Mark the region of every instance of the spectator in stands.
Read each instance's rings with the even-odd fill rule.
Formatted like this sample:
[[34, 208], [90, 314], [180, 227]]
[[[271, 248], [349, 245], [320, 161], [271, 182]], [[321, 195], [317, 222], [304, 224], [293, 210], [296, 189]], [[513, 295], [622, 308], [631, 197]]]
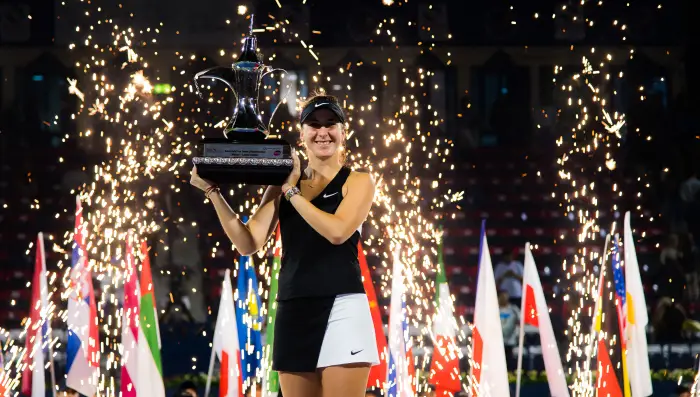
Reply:
[[693, 236], [691, 233], [679, 234], [680, 238], [679, 250], [682, 256], [681, 261], [680, 261], [686, 277], [686, 284], [688, 293], [688, 297], [691, 302], [697, 302], [700, 298], [700, 279], [698, 273], [698, 251], [699, 249], [695, 244]]
[[183, 382], [182, 382], [179, 388], [178, 394], [175, 394], [179, 397], [183, 397], [187, 396], [192, 397], [198, 397], [197, 389], [195, 384], [191, 381], [185, 381]]
[[680, 188], [680, 196], [684, 203], [690, 203], [694, 202], [698, 198], [698, 194], [700, 191], [700, 180], [697, 173], [693, 173], [688, 179], [684, 181]]
[[685, 285], [685, 272], [682, 264], [684, 259], [680, 246], [679, 236], [676, 234], [671, 234], [668, 238], [666, 245], [662, 250], [660, 256], [660, 262], [661, 266], [658, 272], [659, 286], [658, 292], [660, 297], [667, 297], [677, 302], [681, 301], [683, 297], [683, 292]]
[[519, 261], [515, 260], [513, 252], [508, 252], [504, 254], [502, 261], [498, 263], [494, 270], [494, 275], [497, 287], [501, 290], [505, 290], [508, 294], [513, 304], [519, 307], [522, 293], [522, 278], [524, 270], [523, 264]]
[[676, 390], [676, 392], [670, 397], [691, 397], [690, 388], [689, 386], [685, 385], [679, 385]]
[[365, 393], [365, 397], [380, 397], [381, 393], [377, 390], [371, 389], [367, 389]]
[[517, 306], [510, 302], [508, 290], [499, 290], [498, 300], [500, 312], [500, 316], [503, 335], [504, 344], [509, 347], [517, 346], [518, 341], [520, 318], [520, 311]]
[[684, 324], [688, 318], [684, 309], [679, 303], [673, 301], [667, 297], [662, 297], [659, 301], [653, 315], [652, 323], [654, 330], [654, 336], [655, 342], [660, 344], [675, 343], [680, 343], [684, 342], [683, 331]]
[[698, 179], [699, 172], [693, 172], [688, 179], [684, 181], [680, 188], [679, 194], [681, 199], [684, 211], [684, 217], [688, 227], [688, 231], [695, 236], [694, 246], [700, 246], [700, 179]]

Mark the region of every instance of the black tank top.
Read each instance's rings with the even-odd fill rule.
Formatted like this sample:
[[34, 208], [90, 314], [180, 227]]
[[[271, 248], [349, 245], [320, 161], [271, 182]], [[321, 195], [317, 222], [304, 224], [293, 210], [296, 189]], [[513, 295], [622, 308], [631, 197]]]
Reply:
[[[360, 232], [356, 230], [348, 240], [338, 245], [332, 244], [309, 225], [289, 202], [282, 198], [279, 210], [279, 218], [283, 253], [279, 279], [278, 301], [304, 297], [327, 297], [351, 293], [364, 293], [358, 259], [358, 245]], [[342, 188], [351, 172], [349, 168], [343, 167], [323, 190], [310, 202], [319, 209], [330, 214], [335, 213], [343, 198]]]

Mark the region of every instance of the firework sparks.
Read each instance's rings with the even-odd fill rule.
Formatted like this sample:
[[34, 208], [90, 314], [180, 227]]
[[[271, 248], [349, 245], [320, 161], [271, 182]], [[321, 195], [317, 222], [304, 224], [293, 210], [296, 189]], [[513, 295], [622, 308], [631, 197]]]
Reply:
[[[563, 110], [574, 114], [575, 123], [569, 136], [562, 136], [557, 139], [557, 145], [560, 149], [560, 156], [557, 162], [561, 188], [560, 197], [564, 215], [578, 223], [575, 245], [577, 249], [571, 261], [563, 260], [562, 267], [567, 282], [564, 286], [563, 299], [571, 309], [566, 333], [569, 338], [569, 347], [566, 355], [570, 374], [574, 375], [572, 390], [574, 396], [591, 396], [595, 394], [594, 371], [589, 360], [595, 353], [594, 334], [591, 325], [598, 296], [598, 280], [596, 273], [605, 256], [600, 254], [601, 246], [600, 236], [614, 232], [601, 229], [601, 223], [613, 223], [618, 206], [616, 202], [621, 195], [615, 182], [606, 182], [608, 173], [617, 171], [616, 157], [625, 124], [624, 114], [608, 112], [612, 98], [618, 93], [606, 91], [615, 77], [606, 72], [612, 64], [612, 55], [602, 55], [597, 70], [587, 56], [582, 58], [582, 70], [567, 79], [558, 77], [563, 68], [555, 66], [555, 83], [562, 81], [561, 90], [569, 94], [566, 100], [568, 106]], [[598, 56], [595, 49], [590, 49], [590, 57]], [[605, 208], [601, 209], [601, 193], [605, 201]], [[583, 8], [587, 3], [583, 1], [579, 6]], [[606, 187], [613, 194], [605, 194]], [[595, 165], [583, 167], [586, 163]], [[605, 337], [615, 338], [613, 334]]]
[[[93, 33], [69, 47], [83, 59], [75, 65], [83, 69], [80, 77], [68, 80], [68, 91], [80, 100], [79, 110], [74, 116], [84, 127], [69, 139], [82, 139], [89, 145], [103, 148], [103, 160], [91, 167], [91, 181], [83, 186], [78, 194], [85, 205], [86, 252], [90, 269], [100, 283], [99, 301], [97, 305], [100, 328], [104, 336], [99, 348], [103, 360], [99, 388], [100, 395], [113, 396], [118, 394], [116, 375], [120, 364], [121, 290], [124, 281], [123, 242], [130, 230], [137, 241], [162, 230], [167, 216], [159, 202], [165, 190], [180, 191], [175, 181], [192, 153], [193, 142], [205, 128], [219, 128], [204, 119], [206, 110], [198, 100], [187, 113], [185, 96], [194, 96], [192, 85], [173, 86], [165, 96], [155, 96], [153, 82], [160, 80], [149, 65], [145, 43], [157, 41], [157, 29], [139, 30], [118, 25], [110, 18], [90, 19], [104, 11], [86, 14], [92, 28], [109, 29], [112, 43], [102, 46], [95, 41]], [[435, 222], [450, 217], [451, 204], [462, 199], [463, 193], [443, 188], [446, 174], [455, 169], [448, 161], [453, 145], [451, 141], [438, 137], [437, 130], [442, 123], [438, 112], [418, 100], [436, 84], [428, 84], [434, 74], [430, 70], [404, 68], [401, 79], [379, 79], [370, 86], [371, 97], [368, 103], [352, 103], [348, 95], [342, 99], [349, 112], [349, 157], [356, 167], [367, 169], [379, 182], [376, 203], [368, 219], [369, 232], [364, 243], [370, 253], [382, 259], [382, 290], [388, 295], [388, 254], [397, 246], [403, 246], [402, 261], [410, 265], [406, 280], [411, 293], [410, 319], [414, 326], [423, 331], [414, 342], [418, 348], [424, 345], [423, 335], [433, 309], [433, 282], [426, 279], [426, 271], [434, 271], [435, 243], [438, 233]], [[380, 121], [374, 116], [381, 85], [404, 84], [408, 89], [392, 118]], [[238, 186], [228, 193], [240, 212], [253, 212], [257, 207], [262, 188]], [[64, 297], [71, 287], [55, 280], [66, 280], [70, 269], [61, 260], [56, 271], [49, 274], [51, 294], [64, 289]], [[302, 100], [299, 87], [332, 83], [331, 76], [323, 79], [320, 70], [308, 81], [300, 81], [296, 96]], [[72, 233], [66, 232], [62, 244], [54, 243], [54, 250], [69, 260]], [[291, 123], [280, 123], [272, 134], [286, 136], [293, 127]], [[362, 65], [350, 65], [339, 72], [351, 78]], [[320, 59], [310, 43], [302, 42], [302, 46], [315, 61]], [[209, 93], [206, 104], [223, 105], [226, 101]], [[59, 318], [66, 322], [66, 311], [51, 311], [47, 319]], [[289, 30], [288, 21], [276, 21], [272, 30]], [[392, 20], [383, 22], [376, 30], [388, 35]], [[174, 120], [163, 118], [170, 107], [180, 110]], [[211, 254], [214, 258], [222, 244], [214, 238]], [[271, 95], [280, 96], [283, 83], [271, 87]], [[179, 60], [200, 61], [178, 52]], [[423, 169], [437, 174], [428, 178], [420, 175]], [[12, 354], [20, 354], [22, 349], [10, 344]], [[262, 264], [259, 273], [269, 275], [266, 264]], [[427, 122], [421, 123], [423, 114], [428, 115]], [[264, 258], [266, 249], [257, 254]]]
[[[445, 188], [444, 181], [455, 166], [448, 162], [454, 144], [435, 133], [442, 123], [438, 112], [420, 100], [431, 89], [443, 89], [436, 84], [429, 84], [435, 72], [424, 69], [401, 68], [401, 75], [394, 79], [383, 76], [380, 81], [369, 84], [369, 103], [353, 103], [351, 99], [353, 90], [348, 82], [353, 80], [354, 73], [361, 73], [365, 64], [350, 64], [338, 69], [335, 76], [325, 75], [319, 70], [312, 74], [311, 84], [319, 88], [343, 82], [344, 96], [339, 98], [348, 110], [348, 157], [356, 169], [363, 169], [371, 173], [378, 182], [375, 204], [368, 218], [369, 228], [363, 234], [363, 244], [369, 253], [381, 260], [381, 289], [385, 298], [390, 293], [390, 274], [389, 269], [391, 254], [397, 246], [402, 246], [401, 261], [409, 266], [405, 282], [410, 291], [408, 316], [413, 327], [419, 329], [419, 334], [410, 344], [422, 349], [430, 336], [431, 316], [434, 311], [434, 281], [426, 279], [426, 272], [435, 272], [436, 244], [439, 233], [435, 223], [444, 218], [455, 218], [450, 212], [463, 197], [463, 192]], [[373, 114], [379, 95], [379, 85], [397, 84], [397, 92], [405, 92], [398, 107], [391, 118], [378, 122]], [[396, 38], [387, 27], [395, 23], [394, 19], [381, 22], [376, 30], [378, 35], [388, 34], [392, 42], [396, 43]], [[289, 124], [282, 123], [271, 134], [285, 136], [292, 130]], [[302, 45], [316, 61], [320, 59], [309, 44], [302, 41]], [[426, 366], [429, 356], [417, 357], [419, 369]], [[249, 199], [242, 207], [255, 209], [254, 199]], [[368, 64], [382, 64], [392, 59], [372, 60]], [[261, 274], [269, 274], [266, 263], [261, 270]], [[427, 127], [422, 126], [424, 112], [427, 116]], [[422, 169], [432, 173], [431, 177], [423, 176]], [[460, 342], [466, 339], [462, 332]], [[260, 255], [270, 247], [270, 242]], [[279, 87], [274, 94], [279, 95]], [[276, 30], [282, 25], [275, 25]], [[426, 48], [433, 45], [426, 43]]]
[[[113, 42], [103, 47], [93, 43], [91, 34], [87, 36], [81, 45], [71, 44], [70, 48], [87, 59], [76, 64], [82, 67], [83, 76], [68, 80], [68, 91], [80, 100], [79, 111], [72, 117], [90, 126], [68, 139], [83, 139], [104, 148], [103, 161], [92, 168], [93, 174], [92, 181], [81, 187], [80, 198], [87, 205], [85, 250], [89, 260], [89, 267], [101, 284], [100, 300], [97, 304], [100, 329], [105, 336], [99, 347], [104, 361], [98, 387], [100, 395], [117, 396], [114, 375], [119, 365], [119, 331], [122, 314], [118, 304], [124, 273], [122, 268], [123, 242], [128, 230], [134, 230], [137, 240], [162, 228], [164, 213], [153, 210], [160, 191], [156, 186], [161, 176], [177, 174], [175, 166], [184, 164], [174, 156], [190, 152], [179, 139], [171, 139], [165, 134], [173, 128], [173, 122], [162, 118], [163, 109], [173, 101], [170, 97], [160, 101], [152, 96], [153, 86], [147, 76], [148, 63], [132, 46], [136, 38], [146, 33], [129, 28], [120, 29], [108, 19], [97, 23], [111, 30]], [[69, 268], [60, 260], [57, 271], [48, 272], [50, 305], [45, 316], [47, 323], [56, 318], [67, 321], [66, 310], [57, 310], [51, 298], [55, 295], [69, 296], [72, 287], [68, 281]], [[62, 246], [54, 242], [54, 251], [69, 259], [71, 250], [62, 247], [70, 247], [73, 237], [72, 233], [65, 233]], [[20, 358], [10, 360], [16, 367], [18, 376], [22, 371], [22, 349], [12, 345], [11, 351]], [[62, 348], [56, 337], [47, 342], [55, 349]], [[113, 59], [118, 59], [122, 54], [126, 57], [113, 68], [108, 67]], [[34, 326], [25, 321], [25, 327]], [[65, 291], [58, 295], [59, 287]]]

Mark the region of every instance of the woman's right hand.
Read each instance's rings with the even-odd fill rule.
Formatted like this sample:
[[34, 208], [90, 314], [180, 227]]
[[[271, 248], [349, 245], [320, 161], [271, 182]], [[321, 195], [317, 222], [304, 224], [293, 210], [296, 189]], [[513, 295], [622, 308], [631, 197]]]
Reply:
[[301, 173], [300, 164], [300, 160], [297, 153], [295, 149], [292, 149], [291, 155], [293, 162], [293, 168], [290, 174], [285, 181], [284, 185], [290, 186], [296, 186], [299, 179], [300, 179]]
[[198, 175], [196, 166], [194, 166], [191, 172], [190, 184], [205, 192], [215, 184], [208, 180], [202, 178]]

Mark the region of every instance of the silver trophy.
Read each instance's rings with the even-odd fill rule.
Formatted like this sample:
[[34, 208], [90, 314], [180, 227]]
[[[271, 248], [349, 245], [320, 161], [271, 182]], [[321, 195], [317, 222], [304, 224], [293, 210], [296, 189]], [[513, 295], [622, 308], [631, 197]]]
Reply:
[[[243, 183], [263, 185], [282, 185], [293, 168], [293, 161], [291, 157], [291, 146], [286, 140], [277, 138], [268, 138], [268, 131], [259, 113], [258, 104], [262, 80], [268, 74], [277, 71], [262, 63], [257, 50], [257, 39], [253, 34], [253, 16], [251, 16], [249, 33], [244, 39], [240, 57], [229, 67], [214, 67], [197, 73], [194, 80], [197, 93], [201, 96], [198, 80], [204, 78], [222, 81], [232, 90], [235, 101], [230, 122], [226, 125], [221, 138], [206, 138], [202, 140], [199, 156], [193, 158], [193, 162], [197, 167], [198, 175], [219, 184], [230, 183]], [[277, 108], [271, 114], [271, 119]]]

